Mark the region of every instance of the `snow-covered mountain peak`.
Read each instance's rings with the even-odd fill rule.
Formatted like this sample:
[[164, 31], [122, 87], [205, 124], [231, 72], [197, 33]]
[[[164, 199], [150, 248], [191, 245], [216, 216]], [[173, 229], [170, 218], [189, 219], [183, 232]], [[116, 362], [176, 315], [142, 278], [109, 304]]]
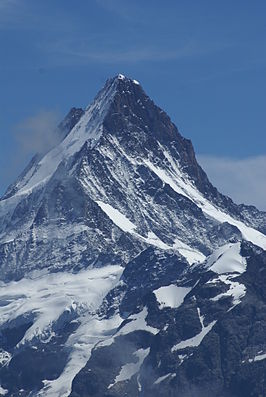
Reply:
[[[92, 148], [97, 144], [101, 137], [105, 128], [115, 136], [119, 130], [117, 119], [117, 115], [121, 125], [121, 119], [130, 118], [130, 123], [134, 125], [138, 122], [145, 119], [150, 111], [148, 108], [151, 104], [155, 106], [143, 90], [137, 81], [120, 74], [107, 80], [104, 86], [95, 97], [94, 101], [83, 110], [79, 108], [72, 108], [66, 117], [59, 126], [61, 131], [61, 141], [47, 153], [43, 156], [38, 156], [34, 158], [33, 164], [24, 171], [17, 180], [7, 191], [3, 198], [3, 200], [15, 195], [25, 196], [25, 194], [32, 193], [32, 189], [40, 187], [53, 175], [60, 163], [67, 161], [80, 150], [86, 142]], [[144, 130], [149, 129], [146, 123]], [[110, 128], [110, 121], [114, 129]], [[143, 113], [146, 117], [141, 117]]]
[[138, 85], [140, 84], [137, 80], [129, 78], [126, 76], [120, 73], [114, 78], [118, 78], [116, 79], [124, 81], [127, 80], [131, 81], [135, 84]]
[[[9, 273], [12, 278], [31, 270], [46, 267], [56, 269], [77, 266], [85, 267], [89, 264], [116, 262], [122, 265], [147, 246], [154, 246], [164, 250], [172, 250], [184, 256], [189, 264], [204, 260], [205, 256], [232, 238], [235, 241], [244, 238], [262, 247], [266, 247], [266, 238], [257, 230], [265, 224], [263, 214], [256, 210], [238, 206], [214, 188], [197, 162], [191, 141], [182, 136], [167, 114], [154, 103], [135, 80], [119, 75], [108, 80], [92, 102], [85, 110], [73, 108], [62, 123], [63, 131], [61, 142], [42, 157], [36, 156], [0, 202], [0, 241], [3, 245], [1, 274]], [[17, 255], [16, 243], [21, 247], [21, 256]], [[131, 248], [124, 251], [124, 238]], [[65, 257], [66, 247], [69, 243], [70, 253]], [[110, 260], [109, 252], [116, 253]], [[57, 252], [52, 246], [58, 245]]]
[[[137, 81], [119, 75], [109, 80], [86, 110], [73, 108], [60, 125], [60, 141], [46, 154], [36, 155], [0, 202], [0, 394], [9, 397], [74, 397], [133, 396], [158, 397], [163, 395], [188, 396], [224, 396], [247, 397], [264, 395], [266, 363], [265, 332], [266, 237], [265, 233], [266, 215], [252, 207], [237, 204], [217, 191], [197, 162], [191, 141], [182, 136], [167, 114], [150, 99]], [[248, 393], [253, 382], [254, 393]]]

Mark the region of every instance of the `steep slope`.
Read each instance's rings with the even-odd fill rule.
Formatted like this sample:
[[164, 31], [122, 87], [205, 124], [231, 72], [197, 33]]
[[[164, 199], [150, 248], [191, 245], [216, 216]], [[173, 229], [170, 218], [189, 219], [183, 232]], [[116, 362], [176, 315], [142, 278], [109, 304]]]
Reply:
[[237, 205], [214, 188], [197, 162], [191, 142], [182, 137], [170, 119], [145, 93], [137, 81], [119, 75], [109, 80], [86, 110], [73, 108], [59, 127], [60, 137], [58, 144], [48, 152], [37, 155], [0, 201], [0, 387], [0, 396], [113, 396], [230, 396], [265, 396], [265, 297], [264, 291], [266, 238], [265, 234], [266, 214], [253, 207]]
[[[197, 163], [191, 143], [182, 137], [167, 115], [150, 100], [137, 82], [121, 75], [108, 81], [95, 100], [85, 111], [76, 111], [72, 123], [64, 123], [69, 127], [63, 140], [45, 155], [34, 160], [0, 202], [0, 255], [1, 261], [0, 274], [3, 279], [19, 278], [33, 270], [47, 269], [56, 271], [63, 268], [82, 268], [94, 263], [117, 263], [124, 264], [148, 245], [177, 250], [185, 245], [196, 252], [196, 258], [202, 259], [216, 247], [238, 233], [237, 227], [245, 238], [265, 248], [265, 240], [262, 234], [249, 228], [265, 220], [265, 214], [257, 212], [257, 217], [247, 207], [244, 212], [229, 200], [216, 192]], [[129, 230], [116, 222], [117, 216], [127, 218], [134, 226]], [[221, 223], [225, 234], [221, 233]]]

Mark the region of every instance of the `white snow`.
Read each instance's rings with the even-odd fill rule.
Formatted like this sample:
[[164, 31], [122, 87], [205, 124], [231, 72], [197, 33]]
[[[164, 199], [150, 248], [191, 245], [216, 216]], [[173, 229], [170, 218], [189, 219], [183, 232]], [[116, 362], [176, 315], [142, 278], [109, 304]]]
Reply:
[[263, 350], [259, 351], [253, 358], [246, 359], [241, 361], [243, 362], [241, 363], [247, 363], [245, 362], [252, 363], [264, 360], [266, 359], [266, 353], [263, 353]]
[[225, 245], [214, 251], [214, 253], [207, 258], [206, 266], [211, 270], [219, 274], [230, 273], [241, 273], [245, 272], [247, 264], [245, 258], [240, 255], [241, 242], [231, 243]]
[[148, 232], [148, 234], [147, 238], [143, 237], [139, 235], [139, 238], [143, 239], [143, 240], [149, 244], [153, 245], [157, 247], [165, 250], [169, 249], [173, 248], [172, 247], [166, 244], [162, 241], [159, 238], [156, 234], [152, 232]]
[[126, 319], [131, 321], [126, 323], [122, 328], [120, 328], [118, 332], [113, 335], [113, 336], [98, 344], [97, 347], [108, 346], [114, 343], [116, 337], [120, 336], [121, 335], [126, 335], [137, 330], [140, 330], [149, 332], [155, 335], [159, 332], [159, 329], [157, 329], [148, 325], [146, 321], [146, 316], [147, 318], [148, 312], [147, 307], [144, 307], [142, 311], [136, 314], [132, 314]]
[[12, 357], [10, 353], [2, 349], [0, 349], [0, 365], [3, 366], [7, 365], [10, 361]]
[[136, 232], [135, 229], [138, 227], [133, 223], [123, 214], [117, 209], [112, 207], [110, 204], [103, 202], [99, 200], [95, 200], [100, 207], [113, 222], [118, 227], [125, 232], [131, 233], [132, 235], [150, 245], [152, 245], [164, 250], [175, 250], [177, 251], [186, 258], [189, 264], [198, 263], [204, 261], [206, 257], [201, 253], [195, 249], [190, 247], [176, 238], [173, 247], [165, 243], [153, 232], [149, 230], [147, 237], [145, 237]]
[[232, 296], [233, 300], [233, 306], [228, 310], [230, 311], [237, 305], [241, 302], [241, 299], [245, 296], [246, 290], [245, 285], [233, 280], [241, 274], [246, 271], [246, 265], [247, 267], [246, 259], [240, 255], [241, 242], [236, 243], [230, 243], [223, 246], [216, 250], [207, 258], [206, 263], [206, 267], [219, 275], [217, 278], [208, 281], [207, 283], [214, 283], [221, 282], [228, 285], [229, 289], [225, 292], [217, 295], [209, 300], [213, 301], [217, 301], [223, 298], [228, 296]]
[[266, 359], [266, 353], [262, 354], [260, 354], [256, 356], [255, 355], [254, 361], [260, 361]]
[[266, 359], [266, 353], [262, 353], [264, 354], [259, 354], [257, 355], [252, 359], [247, 360], [251, 363], [252, 362], [254, 362], [261, 361]]
[[245, 285], [240, 283], [236, 281], [231, 281], [237, 276], [235, 275], [219, 275], [218, 279], [212, 280], [212, 282], [215, 282], [219, 280], [225, 284], [229, 285], [229, 289], [225, 292], [218, 295], [210, 299], [210, 300], [215, 301], [219, 300], [224, 297], [231, 296], [233, 297], [233, 306], [228, 310], [230, 311], [231, 310], [237, 305], [241, 303], [241, 299], [245, 296], [246, 290], [246, 289]]
[[125, 232], [132, 232], [137, 227], [131, 221], [118, 210], [114, 208], [110, 205], [106, 203], [104, 203], [100, 201], [96, 201], [97, 203], [101, 208], [107, 215], [119, 228]]
[[67, 341], [66, 345], [70, 350], [69, 360], [62, 374], [56, 379], [52, 381], [43, 381], [45, 386], [38, 395], [48, 397], [64, 397], [69, 395], [72, 381], [75, 376], [86, 363], [90, 357], [91, 351], [95, 344], [113, 334], [121, 322], [121, 318], [117, 315], [107, 320], [99, 318], [95, 313], [108, 291], [116, 285], [124, 268], [119, 266], [107, 266], [102, 268], [90, 269], [75, 274], [62, 272], [48, 274], [32, 279], [25, 279], [15, 282], [6, 283], [1, 282], [0, 300], [5, 302], [6, 306], [0, 306], [0, 323], [2, 324], [19, 316], [32, 312], [36, 317], [32, 326], [28, 329], [19, 345], [24, 344], [36, 337], [46, 342], [52, 337], [51, 327], [64, 311], [75, 312], [80, 325]]
[[106, 214], [113, 222], [118, 227], [125, 232], [128, 232], [145, 242], [163, 249], [170, 249], [171, 247], [162, 242], [153, 232], [148, 232], [148, 236], [146, 237], [141, 236], [139, 233], [135, 232], [135, 229], [138, 227], [134, 224], [124, 215], [117, 209], [112, 207], [111, 205], [98, 200], [96, 202]]
[[159, 289], [153, 291], [159, 304], [160, 309], [167, 307], [173, 308], [177, 308], [183, 303], [184, 299], [186, 296], [191, 290], [191, 288], [181, 287], [179, 287], [173, 284], [171, 284], [171, 285], [159, 288]]
[[[15, 196], [22, 196], [31, 192], [34, 188], [47, 182], [54, 173], [61, 162], [66, 160], [80, 150], [87, 140], [92, 148], [98, 142], [102, 134], [102, 123], [105, 116], [109, 109], [109, 106], [116, 91], [116, 87], [117, 81], [114, 81], [110, 86], [100, 92], [92, 104], [87, 107], [85, 113], [71, 131], [61, 143], [47, 153], [39, 162], [34, 173], [30, 170], [23, 180], [23, 185], [18, 187], [19, 189]], [[6, 199], [1, 203], [5, 208], [10, 200], [10, 199]]]
[[57, 379], [50, 381], [43, 381], [44, 387], [38, 394], [39, 397], [65, 397], [69, 396], [71, 389], [72, 381], [77, 373], [85, 366], [91, 355], [92, 350], [99, 342], [104, 340], [112, 335], [120, 324], [122, 319], [117, 315], [109, 319], [102, 319], [95, 316], [85, 315], [81, 320], [81, 325], [68, 339], [66, 346], [71, 348], [71, 353], [70, 358], [62, 374]]
[[192, 182], [187, 176], [180, 171], [180, 166], [171, 156], [166, 149], [165, 149], [159, 144], [163, 151], [165, 158], [169, 164], [167, 168], [162, 169], [152, 163], [149, 159], [146, 159], [142, 162], [152, 171], [165, 183], [169, 184], [177, 193], [187, 197], [203, 210], [203, 212], [210, 217], [213, 218], [222, 223], [227, 222], [237, 227], [241, 231], [243, 238], [259, 246], [264, 249], [266, 249], [266, 236], [260, 232], [250, 227], [246, 226], [243, 222], [236, 220], [209, 202], [196, 188]]
[[178, 355], [178, 357], [180, 361], [179, 366], [181, 366], [185, 360], [186, 360], [190, 357], [193, 356], [193, 353], [189, 353], [191, 354], [182, 354]]
[[140, 368], [143, 363], [144, 360], [148, 355], [150, 351], [150, 347], [146, 349], [141, 349], [137, 350], [134, 354], [137, 360], [136, 362], [128, 363], [122, 366], [120, 372], [116, 377], [113, 383], [108, 386], [108, 390], [109, 389], [115, 385], [116, 383], [131, 379], [135, 374], [139, 372]]
[[3, 388], [0, 384], [0, 395], [3, 396], [7, 394], [8, 392], [8, 390]]
[[133, 79], [133, 83], [137, 85], [141, 85], [140, 84], [137, 80]]
[[126, 77], [122, 74], [118, 74], [118, 79], [120, 80], [124, 80], [125, 78]]
[[195, 263], [202, 263], [206, 258], [204, 254], [203, 254], [199, 251], [193, 248], [192, 248], [178, 239], [176, 237], [175, 242], [173, 248], [174, 249], [178, 250], [180, 254], [184, 256], [190, 265], [191, 265]]
[[6, 284], [2, 283], [0, 291], [0, 300], [4, 300], [9, 303], [4, 306], [0, 306], [0, 325], [26, 313], [33, 313], [36, 317], [34, 323], [27, 331], [24, 337], [20, 343], [28, 341], [37, 336], [44, 339], [49, 335], [52, 324], [57, 320], [64, 311], [83, 310], [93, 310], [98, 307], [105, 295], [114, 284], [121, 274], [123, 269], [118, 266], [105, 266], [107, 267], [82, 271], [76, 274], [60, 272], [49, 274], [33, 279], [23, 279], [19, 281], [14, 281]]
[[200, 310], [198, 309], [199, 318], [201, 323], [202, 329], [200, 333], [193, 337], [186, 340], [180, 342], [172, 347], [171, 351], [173, 352], [179, 350], [184, 349], [188, 347], [195, 347], [199, 346], [206, 335], [210, 332], [214, 325], [215, 325], [216, 321], [212, 321], [211, 323], [206, 326], [204, 326], [203, 319], [204, 321], [204, 317], [200, 315]]
[[158, 384], [159, 384], [170, 377], [173, 378], [176, 376], [176, 373], [169, 373], [167, 374], [162, 376], [157, 379], [157, 380], [153, 383], [157, 385]]

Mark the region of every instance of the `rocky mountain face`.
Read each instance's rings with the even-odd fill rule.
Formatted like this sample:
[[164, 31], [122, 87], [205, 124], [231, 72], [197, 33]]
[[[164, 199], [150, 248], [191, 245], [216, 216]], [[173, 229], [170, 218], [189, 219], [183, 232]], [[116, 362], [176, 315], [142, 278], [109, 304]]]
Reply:
[[59, 126], [60, 140], [48, 153], [37, 154], [0, 201], [0, 395], [12, 396], [133, 397], [138, 396], [233, 397], [266, 396], [266, 295], [264, 289], [266, 278], [266, 214], [251, 206], [239, 205], [217, 191], [197, 162], [191, 141], [183, 138], [166, 113], [154, 104], [137, 81], [119, 75], [109, 80], [86, 110], [73, 108]]

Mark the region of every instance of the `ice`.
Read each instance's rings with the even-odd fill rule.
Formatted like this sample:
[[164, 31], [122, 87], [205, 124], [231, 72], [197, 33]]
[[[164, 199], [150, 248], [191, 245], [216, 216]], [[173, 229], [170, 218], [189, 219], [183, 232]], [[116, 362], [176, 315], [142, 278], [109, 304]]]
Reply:
[[[74, 333], [67, 339], [66, 346], [70, 353], [68, 362], [59, 378], [52, 381], [44, 380], [44, 387], [37, 396], [50, 397], [65, 397], [69, 395], [73, 379], [90, 358], [92, 348], [99, 342], [111, 336], [122, 322], [120, 316], [116, 315], [107, 320], [97, 316], [96, 312], [108, 291], [116, 285], [123, 271], [122, 267], [113, 265], [100, 268], [84, 270], [77, 274], [62, 272], [51, 274], [46, 274], [33, 279], [23, 279], [17, 282], [1, 283], [0, 296], [0, 301], [5, 301], [6, 305], [0, 307], [0, 318], [1, 324], [17, 318], [18, 316], [33, 313], [36, 317], [34, 323], [27, 331], [18, 346], [26, 343], [37, 337], [44, 343], [48, 343], [53, 335], [51, 331], [52, 326], [64, 311], [74, 312], [80, 325]], [[6, 360], [7, 358], [3, 351], [2, 358]]]
[[27, 313], [33, 313], [36, 317], [34, 323], [26, 332], [20, 344], [23, 344], [31, 340], [36, 336], [44, 340], [50, 335], [52, 325], [60, 316], [65, 311], [85, 311], [92, 312], [99, 306], [107, 292], [115, 285], [123, 270], [120, 266], [107, 266], [106, 267], [82, 271], [76, 274], [61, 272], [53, 274], [47, 274], [34, 279], [23, 279], [16, 282], [14, 281], [6, 284], [2, 283], [0, 291], [0, 300], [8, 303], [4, 306], [0, 306], [0, 324], [3, 324]]
[[186, 340], [180, 342], [172, 347], [171, 351], [173, 352], [179, 350], [184, 349], [188, 347], [198, 347], [201, 343], [205, 336], [210, 332], [214, 325], [215, 325], [216, 321], [213, 321], [205, 327], [203, 322], [204, 318], [204, 317], [200, 315], [200, 310], [198, 309], [199, 318], [201, 323], [202, 329], [200, 333], [193, 337]]
[[191, 290], [191, 288], [181, 287], [179, 287], [173, 284], [171, 284], [171, 285], [159, 288], [159, 289], [153, 291], [153, 292], [156, 296], [156, 298], [160, 305], [160, 309], [167, 307], [173, 308], [177, 308], [183, 303], [184, 299], [186, 296]]
[[114, 383], [110, 384], [107, 389], [109, 389], [117, 383], [120, 382], [131, 379], [135, 374], [139, 372], [140, 368], [143, 363], [144, 360], [148, 355], [150, 351], [150, 347], [146, 349], [140, 349], [135, 352], [134, 355], [136, 357], [137, 361], [132, 363], [128, 363], [123, 366], [122, 367], [118, 376], [115, 377]]
[[219, 274], [230, 273], [241, 273], [245, 272], [247, 264], [245, 258], [240, 255], [241, 243], [237, 242], [238, 243], [230, 243], [223, 246], [216, 250], [213, 254], [209, 256], [207, 260], [206, 265], [210, 270]]

